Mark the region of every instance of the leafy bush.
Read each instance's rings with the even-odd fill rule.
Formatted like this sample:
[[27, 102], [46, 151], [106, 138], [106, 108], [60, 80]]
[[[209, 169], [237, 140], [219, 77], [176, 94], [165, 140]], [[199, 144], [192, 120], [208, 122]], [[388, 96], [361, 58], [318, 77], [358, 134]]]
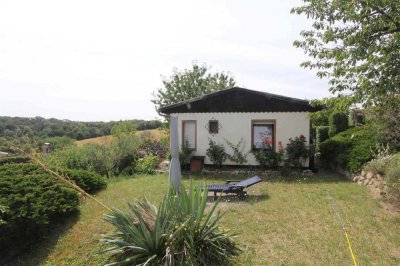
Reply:
[[243, 148], [241, 148], [241, 147], [243, 143], [243, 139], [242, 139], [235, 145], [227, 140], [225, 140], [229, 147], [232, 149], [233, 153], [232, 155], [230, 154], [228, 154], [228, 159], [240, 165], [247, 163], [247, 157], [248, 153], [244, 154], [243, 153]]
[[78, 193], [72, 189], [61, 183], [54, 177], [46, 173], [36, 165], [29, 163], [25, 164], [7, 164], [0, 167], [0, 205], [6, 206], [6, 212], [2, 214], [2, 219], [6, 222], [0, 226], [0, 249], [7, 248], [10, 243], [14, 244], [19, 241], [15, 239], [24, 239], [23, 243], [29, 242], [29, 240], [39, 236], [40, 229], [48, 225], [58, 221], [78, 210], [79, 200]]
[[329, 126], [320, 126], [316, 127], [316, 152], [319, 152], [319, 148], [320, 144], [329, 138]]
[[187, 168], [190, 164], [191, 157], [192, 151], [189, 144], [187, 140], [182, 144], [180, 153], [179, 154], [179, 160], [182, 168]]
[[280, 165], [282, 161], [283, 157], [283, 153], [273, 151], [272, 149], [258, 149], [256, 150], [252, 150], [252, 152], [256, 160], [262, 168], [271, 169], [277, 169]]
[[188, 193], [183, 187], [177, 195], [172, 189], [166, 194], [158, 209], [145, 199], [130, 205], [128, 211], [115, 210], [109, 215], [105, 216], [106, 220], [116, 228], [117, 232], [104, 238], [103, 242], [111, 246], [107, 251], [114, 256], [116, 263], [124, 263], [128, 262], [133, 265], [224, 265], [228, 263], [230, 258], [237, 255], [239, 251], [232, 239], [232, 233], [221, 230], [218, 223], [222, 215], [216, 209], [218, 201], [206, 213], [206, 206], [208, 195], [208, 190], [202, 191], [191, 186]]
[[112, 141], [101, 145], [97, 144], [86, 144], [81, 147], [73, 146], [68, 146], [51, 154], [46, 157], [47, 162], [49, 165], [63, 169], [67, 168], [70, 169], [80, 169], [94, 171], [99, 174], [104, 176], [111, 177], [116, 176], [125, 168], [133, 166], [133, 162], [138, 158], [137, 150], [140, 143], [136, 136], [124, 134], [119, 134], [118, 136], [114, 137]]
[[344, 131], [349, 127], [348, 115], [346, 113], [340, 112], [334, 112], [330, 114], [329, 119], [329, 136], [334, 136], [334, 135]]
[[223, 145], [222, 144], [218, 144], [214, 141], [211, 139], [209, 139], [209, 147], [206, 152], [206, 154], [213, 163], [214, 165], [218, 166], [222, 166], [223, 162], [228, 158], [228, 154], [225, 151], [225, 149]]
[[312, 153], [312, 149], [306, 144], [306, 138], [302, 135], [298, 136], [300, 137], [295, 137], [295, 139], [290, 138], [288, 143], [285, 149], [286, 157], [288, 163], [296, 168], [301, 169], [306, 161]]
[[136, 165], [136, 171], [141, 173], [148, 174], [154, 174], [155, 171], [158, 165], [158, 161], [159, 161], [158, 157], [154, 155], [147, 155], [137, 160]]
[[351, 172], [356, 172], [361, 170], [362, 166], [373, 158], [373, 154], [372, 149], [375, 145], [376, 135], [366, 125], [352, 128], [340, 133], [325, 141], [320, 145], [321, 161], [329, 166], [338, 167], [349, 170]]
[[364, 170], [372, 171], [383, 175], [386, 184], [389, 188], [387, 192], [386, 199], [387, 199], [400, 206], [400, 153], [398, 153], [393, 155], [389, 155], [373, 160], [369, 162], [364, 166]]
[[106, 187], [108, 185], [107, 184], [104, 178], [98, 174], [92, 171], [85, 170], [79, 169], [68, 169], [61, 172], [65, 173], [65, 174], [71, 179], [80, 187], [84, 190], [89, 193], [93, 193], [98, 191]]

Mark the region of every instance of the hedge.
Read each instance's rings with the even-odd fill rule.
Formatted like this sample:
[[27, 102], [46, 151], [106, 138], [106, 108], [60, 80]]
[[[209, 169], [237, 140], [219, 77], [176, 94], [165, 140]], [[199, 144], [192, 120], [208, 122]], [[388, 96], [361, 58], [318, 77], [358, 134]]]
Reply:
[[334, 112], [330, 114], [329, 119], [329, 136], [333, 136], [348, 129], [349, 127], [348, 115], [346, 113], [340, 112]]
[[320, 126], [316, 127], [316, 152], [319, 152], [319, 148], [320, 144], [329, 138], [329, 126]]
[[374, 133], [366, 126], [357, 127], [351, 128], [334, 136], [320, 144], [321, 161], [327, 165], [348, 170], [351, 172], [357, 172], [361, 170], [362, 166], [373, 158], [372, 148], [375, 147], [376, 137]]

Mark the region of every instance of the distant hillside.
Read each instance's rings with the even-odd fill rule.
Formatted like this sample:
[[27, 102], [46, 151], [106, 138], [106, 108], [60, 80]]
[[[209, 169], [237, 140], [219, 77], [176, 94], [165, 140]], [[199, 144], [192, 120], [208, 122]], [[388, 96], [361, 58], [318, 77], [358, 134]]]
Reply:
[[[55, 118], [47, 119], [40, 117], [29, 118], [0, 116], [0, 137], [19, 137], [25, 135], [34, 136], [42, 138], [51, 137], [58, 137], [65, 136], [79, 140], [109, 135], [112, 127], [119, 123], [121, 121], [101, 122], [85, 122], [54, 119]], [[157, 120], [130, 120], [138, 124], [138, 130], [154, 129], [161, 126], [161, 122]]]
[[[79, 140], [75, 142], [77, 146], [81, 146], [86, 144], [91, 143], [101, 144], [106, 143], [112, 140], [113, 137], [110, 135], [106, 135], [108, 136], [104, 136], [86, 139], [82, 140]], [[167, 134], [165, 130], [157, 129], [151, 129], [149, 130], [145, 130], [136, 132], [137, 135], [141, 135], [150, 134], [148, 135], [158, 140], [160, 140], [162, 138], [167, 136]]]

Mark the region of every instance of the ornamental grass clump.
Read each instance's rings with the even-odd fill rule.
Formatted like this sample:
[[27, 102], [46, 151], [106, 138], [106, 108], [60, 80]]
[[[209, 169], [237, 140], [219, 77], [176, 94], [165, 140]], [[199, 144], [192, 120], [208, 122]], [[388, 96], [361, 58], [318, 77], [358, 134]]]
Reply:
[[239, 251], [233, 239], [234, 235], [228, 231], [223, 231], [219, 225], [219, 221], [222, 216], [216, 208], [217, 202], [211, 207], [210, 211], [206, 212], [207, 190], [202, 191], [191, 185], [188, 193], [183, 187], [177, 195], [171, 188], [166, 194], [158, 209], [145, 198], [132, 204], [128, 204], [129, 208], [125, 211], [114, 209], [111, 214], [105, 216], [106, 220], [116, 228], [116, 232], [110, 235], [105, 236], [103, 240], [109, 247], [105, 252], [111, 253], [114, 260], [110, 265], [215, 265], [226, 265], [232, 257], [237, 255]]

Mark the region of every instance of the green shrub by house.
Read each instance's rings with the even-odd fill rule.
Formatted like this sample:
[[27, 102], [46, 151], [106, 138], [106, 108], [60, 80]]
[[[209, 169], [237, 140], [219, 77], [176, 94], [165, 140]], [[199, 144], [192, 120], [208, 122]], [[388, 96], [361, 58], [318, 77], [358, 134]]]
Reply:
[[373, 131], [368, 128], [368, 126], [360, 126], [358, 127], [351, 128], [332, 137], [320, 144], [321, 161], [329, 166], [342, 168], [350, 171], [351, 172], [356, 172], [361, 170], [362, 166], [373, 158], [373, 154], [372, 150], [375, 146], [376, 142], [376, 136]]
[[329, 126], [320, 126], [316, 127], [316, 152], [319, 152], [319, 148], [320, 144], [329, 138]]
[[307, 143], [306, 139], [303, 134], [298, 137], [296, 136], [294, 139], [290, 138], [288, 143], [286, 146], [285, 150], [286, 160], [289, 165], [294, 167], [298, 169], [302, 169], [306, 161], [309, 157], [309, 156], [313, 154], [313, 150], [311, 146], [307, 145]]
[[219, 144], [214, 141], [211, 139], [209, 139], [209, 147], [206, 151], [206, 155], [207, 155], [214, 165], [218, 166], [222, 166], [223, 163], [229, 156], [226, 152], [223, 144]]
[[256, 160], [259, 164], [261, 168], [266, 169], [277, 169], [280, 165], [283, 159], [283, 154], [278, 152], [276, 152], [271, 149], [256, 149], [258, 150], [253, 150], [251, 151], [254, 156]]
[[334, 136], [334, 135], [344, 131], [349, 128], [348, 114], [341, 112], [334, 112], [330, 114], [329, 119], [329, 136]]
[[191, 158], [192, 150], [190, 147], [189, 143], [187, 140], [182, 144], [181, 149], [179, 153], [179, 160], [182, 168], [184, 169], [189, 167]]

